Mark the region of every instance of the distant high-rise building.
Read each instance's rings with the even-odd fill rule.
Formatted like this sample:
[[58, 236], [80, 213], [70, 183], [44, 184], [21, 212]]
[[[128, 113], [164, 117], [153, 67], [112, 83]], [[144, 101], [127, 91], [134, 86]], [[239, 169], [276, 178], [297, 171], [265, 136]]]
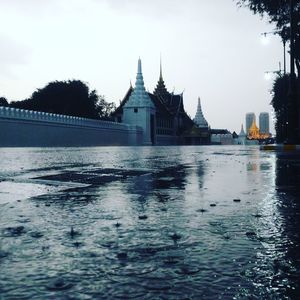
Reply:
[[248, 136], [249, 130], [250, 128], [253, 123], [253, 121], [256, 122], [256, 117], [254, 113], [252, 111], [251, 113], [247, 113], [246, 116], [246, 133]]
[[261, 134], [269, 134], [269, 113], [265, 112], [261, 112], [259, 116], [259, 129]]

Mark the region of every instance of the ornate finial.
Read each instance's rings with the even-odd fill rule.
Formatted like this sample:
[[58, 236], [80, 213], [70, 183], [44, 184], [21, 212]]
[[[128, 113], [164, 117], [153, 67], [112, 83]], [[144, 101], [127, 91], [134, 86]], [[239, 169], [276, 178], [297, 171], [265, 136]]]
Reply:
[[141, 60], [139, 56], [138, 63], [138, 69], [137, 73], [141, 74], [142, 73]]
[[162, 81], [162, 64], [161, 53], [160, 56], [160, 78]]

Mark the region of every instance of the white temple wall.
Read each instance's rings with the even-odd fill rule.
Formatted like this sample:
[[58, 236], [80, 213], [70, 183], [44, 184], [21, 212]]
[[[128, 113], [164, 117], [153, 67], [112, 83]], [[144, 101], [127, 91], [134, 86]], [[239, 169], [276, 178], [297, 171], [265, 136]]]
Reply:
[[[123, 110], [123, 122], [127, 124], [131, 124], [142, 128], [143, 132], [143, 145], [152, 145], [151, 136], [151, 116], [152, 112], [151, 108], [145, 107], [140, 107], [136, 108], [132, 107], [124, 107]], [[154, 126], [154, 135], [155, 133], [155, 124]]]
[[5, 147], [42, 147], [65, 146], [104, 146], [108, 145], [112, 146], [125, 145], [141, 145], [143, 133], [141, 128], [125, 124], [75, 117], [25, 110], [17, 109], [6, 107], [0, 107], [0, 146]]
[[212, 134], [211, 137], [211, 143], [214, 144], [228, 145], [232, 145], [234, 142], [233, 143], [233, 138], [231, 134]]

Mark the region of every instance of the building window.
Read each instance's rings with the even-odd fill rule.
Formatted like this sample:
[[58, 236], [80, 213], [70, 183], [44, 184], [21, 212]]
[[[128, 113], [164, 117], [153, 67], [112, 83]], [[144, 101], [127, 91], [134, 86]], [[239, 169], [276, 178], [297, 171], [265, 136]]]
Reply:
[[138, 108], [134, 108], [134, 113], [137, 113], [138, 112]]

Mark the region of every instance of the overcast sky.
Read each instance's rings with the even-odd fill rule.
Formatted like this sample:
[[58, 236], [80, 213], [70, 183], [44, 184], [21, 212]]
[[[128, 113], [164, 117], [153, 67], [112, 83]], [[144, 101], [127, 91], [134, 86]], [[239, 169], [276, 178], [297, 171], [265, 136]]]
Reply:
[[270, 101], [271, 80], [266, 80], [264, 72], [278, 70], [279, 61], [283, 62], [283, 50], [279, 37], [269, 36], [268, 43], [262, 43], [261, 33], [272, 31], [274, 26], [268, 24], [266, 20], [254, 15], [246, 8], [237, 8], [236, 1], [230, 0], [45, 0], [0, 0], [0, 96], [6, 97], [9, 101], [26, 99], [37, 89], [43, 87], [50, 81], [59, 80], [78, 79], [88, 83], [90, 88], [105, 96], [107, 101], [119, 103], [129, 88], [130, 80], [134, 83], [136, 74], [138, 57], [141, 57], [144, 78], [146, 89], [152, 92], [158, 80], [160, 53], [162, 57], [163, 75], [168, 90], [177, 93], [184, 92], [184, 103], [186, 111], [191, 117], [195, 116], [198, 96], [200, 96], [204, 115], [212, 128], [226, 128], [232, 131], [239, 131], [247, 112], [255, 112], [257, 116], [262, 111], [272, 112]]

